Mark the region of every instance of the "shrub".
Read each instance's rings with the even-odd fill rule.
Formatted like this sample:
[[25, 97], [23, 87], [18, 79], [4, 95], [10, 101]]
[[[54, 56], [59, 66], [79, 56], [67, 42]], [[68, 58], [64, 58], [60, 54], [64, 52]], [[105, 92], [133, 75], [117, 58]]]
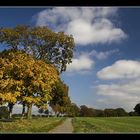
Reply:
[[0, 109], [0, 119], [4, 119], [2, 118], [7, 119], [9, 116], [9, 112], [7, 107], [5, 106], [1, 106]]

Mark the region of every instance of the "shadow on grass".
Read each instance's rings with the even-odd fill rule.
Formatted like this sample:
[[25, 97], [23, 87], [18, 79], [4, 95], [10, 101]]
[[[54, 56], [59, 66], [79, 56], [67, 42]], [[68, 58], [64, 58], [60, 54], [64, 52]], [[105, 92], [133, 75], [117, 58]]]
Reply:
[[12, 118], [10, 119], [0, 119], [0, 122], [14, 122], [16, 120]]

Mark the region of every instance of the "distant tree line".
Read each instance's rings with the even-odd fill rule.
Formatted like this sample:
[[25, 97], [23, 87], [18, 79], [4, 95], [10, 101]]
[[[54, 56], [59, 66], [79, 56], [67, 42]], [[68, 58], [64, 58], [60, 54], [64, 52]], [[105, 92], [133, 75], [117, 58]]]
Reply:
[[[75, 103], [71, 103], [69, 107], [67, 107], [67, 111], [63, 114], [65, 114], [65, 116], [74, 117], [114, 117], [129, 116], [140, 116], [140, 103], [138, 104], [134, 107], [134, 111], [128, 112], [127, 112], [122, 108], [117, 108], [115, 109], [111, 108], [107, 108], [103, 110], [99, 109], [95, 109], [90, 107], [85, 106], [87, 105], [81, 105], [79, 108]], [[50, 111], [45, 112], [44, 110], [44, 114], [47, 114], [48, 116], [49, 112]], [[43, 110], [39, 110], [39, 113], [43, 113]], [[57, 115], [58, 117], [61, 113], [58, 115]], [[44, 116], [43, 114], [42, 116]]]
[[103, 110], [99, 109], [95, 109], [90, 107], [88, 107], [85, 105], [81, 105], [79, 109], [79, 111], [78, 116], [81, 117], [114, 117], [125, 116], [129, 116], [129, 112], [128, 114], [123, 108], [117, 108], [115, 109], [111, 108], [107, 108]]
[[128, 112], [127, 112], [122, 108], [117, 108], [115, 109], [111, 108], [107, 108], [103, 110], [99, 109], [96, 109], [88, 107], [85, 105], [80, 106], [78, 116], [85, 117], [113, 117], [128, 116], [140, 116], [140, 103], [138, 104], [134, 107], [134, 111]]

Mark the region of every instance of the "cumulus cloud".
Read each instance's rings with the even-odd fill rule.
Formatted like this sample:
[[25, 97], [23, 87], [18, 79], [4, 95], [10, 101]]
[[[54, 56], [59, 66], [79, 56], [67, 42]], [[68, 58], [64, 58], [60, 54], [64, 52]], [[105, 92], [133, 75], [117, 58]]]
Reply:
[[101, 79], [107, 80], [116, 79], [125, 79], [123, 78], [127, 79], [136, 78], [140, 77], [140, 61], [126, 60], [120, 60], [116, 62], [112, 65], [104, 68], [100, 71], [97, 74], [97, 76]]
[[132, 111], [135, 105], [140, 102], [140, 80], [136, 80], [136, 81], [127, 82], [122, 84], [110, 84], [98, 85], [96, 88], [96, 92], [99, 96], [100, 95], [104, 96], [104, 98], [101, 98], [97, 101], [99, 102], [103, 105], [105, 105], [109, 107], [115, 106], [118, 107], [122, 107], [126, 109], [128, 111]]
[[92, 60], [88, 54], [86, 54], [82, 53], [81, 55], [77, 56], [77, 57], [72, 59], [72, 63], [68, 65], [67, 66], [67, 72], [77, 72], [83, 74], [81, 73], [85, 74], [91, 70], [95, 63], [94, 60]]
[[72, 59], [72, 63], [68, 65], [67, 66], [67, 73], [71, 73], [74, 72], [74, 73], [76, 72], [80, 74], [90, 74], [92, 69], [95, 64], [95, 60], [94, 60], [95, 58], [99, 60], [103, 60], [108, 58], [111, 55], [120, 51], [117, 49], [113, 49], [115, 50], [111, 50], [103, 52], [103, 51], [98, 52], [95, 50], [90, 51], [92, 52], [80, 52], [79, 54], [75, 54], [76, 56], [76, 57]]
[[[101, 71], [97, 72], [97, 76], [101, 79], [106, 80], [110, 80], [111, 84], [100, 84], [96, 86], [96, 91], [97, 95], [102, 96], [98, 101], [101, 104], [105, 106], [111, 107], [115, 106], [116, 107], [123, 107], [128, 111], [132, 111], [135, 105], [140, 102], [140, 63], [139, 61], [129, 60], [120, 60], [118, 61], [117, 61], [113, 64], [110, 66], [103, 68]], [[114, 80], [116, 81], [111, 81]], [[104, 99], [103, 97], [104, 95]]]
[[107, 43], [118, 42], [127, 37], [127, 36], [121, 28], [115, 26], [110, 17], [115, 17], [117, 14], [118, 9], [116, 8], [111, 8], [103, 7], [105, 8], [95, 7], [55, 7], [53, 8], [49, 8], [40, 12], [35, 16], [36, 18], [36, 25], [39, 26], [46, 26], [46, 25], [52, 28], [57, 31], [64, 31], [68, 34], [72, 34], [74, 37], [76, 44], [85, 45], [96, 43]]
[[97, 52], [96, 50], [92, 50], [90, 53], [90, 55], [91, 55], [99, 60], [103, 60], [106, 59], [111, 55], [115, 53], [118, 53], [119, 51], [119, 49], [115, 49], [113, 50], [105, 51]]

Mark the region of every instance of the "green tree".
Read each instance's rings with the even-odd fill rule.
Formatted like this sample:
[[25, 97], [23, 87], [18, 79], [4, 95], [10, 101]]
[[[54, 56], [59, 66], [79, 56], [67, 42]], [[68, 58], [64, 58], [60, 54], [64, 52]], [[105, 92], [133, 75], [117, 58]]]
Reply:
[[71, 103], [67, 110], [66, 114], [68, 115], [66, 116], [74, 117], [78, 117], [80, 114], [80, 109], [75, 103]]
[[108, 109], [104, 109], [104, 113], [106, 117], [112, 117], [117, 116], [117, 114], [115, 110], [111, 108], [106, 108]]
[[68, 87], [63, 81], [59, 80], [56, 84], [55, 82], [55, 85], [52, 91], [51, 96], [52, 98], [49, 103], [52, 108], [54, 111], [56, 115], [61, 113], [62, 114], [67, 113], [71, 104], [70, 97], [68, 95]]
[[94, 116], [97, 117], [104, 117], [104, 111], [99, 109], [94, 109]]
[[85, 105], [81, 105], [80, 108], [80, 116], [86, 117], [90, 117], [94, 116], [94, 109], [93, 108], [89, 108]]
[[104, 111], [104, 115], [107, 117], [114, 117], [117, 116], [115, 117], [119, 116], [117, 117], [122, 116], [128, 116], [128, 113], [122, 108], [118, 108], [114, 109], [110, 108], [111, 109], [105, 109]]
[[71, 60], [73, 56], [73, 51], [75, 46], [73, 37], [71, 36], [73, 35], [67, 35], [63, 33], [65, 32], [53, 32], [52, 30], [45, 26], [43, 27], [33, 27], [25, 25], [19, 25], [13, 28], [1, 28], [0, 31], [0, 43], [9, 46], [7, 47], [16, 50], [23, 50], [32, 55], [36, 58], [45, 61], [45, 62], [53, 64], [58, 68], [59, 72], [65, 71], [66, 69], [67, 64], [71, 63], [72, 62]]
[[130, 116], [138, 116], [138, 113], [134, 111], [132, 111], [127, 114]]
[[135, 112], [138, 113], [139, 117], [140, 115], [140, 103], [136, 104], [136, 106], [134, 108]]
[[122, 108], [119, 108], [115, 109], [115, 111], [118, 117], [119, 116], [127, 116], [129, 114]]

